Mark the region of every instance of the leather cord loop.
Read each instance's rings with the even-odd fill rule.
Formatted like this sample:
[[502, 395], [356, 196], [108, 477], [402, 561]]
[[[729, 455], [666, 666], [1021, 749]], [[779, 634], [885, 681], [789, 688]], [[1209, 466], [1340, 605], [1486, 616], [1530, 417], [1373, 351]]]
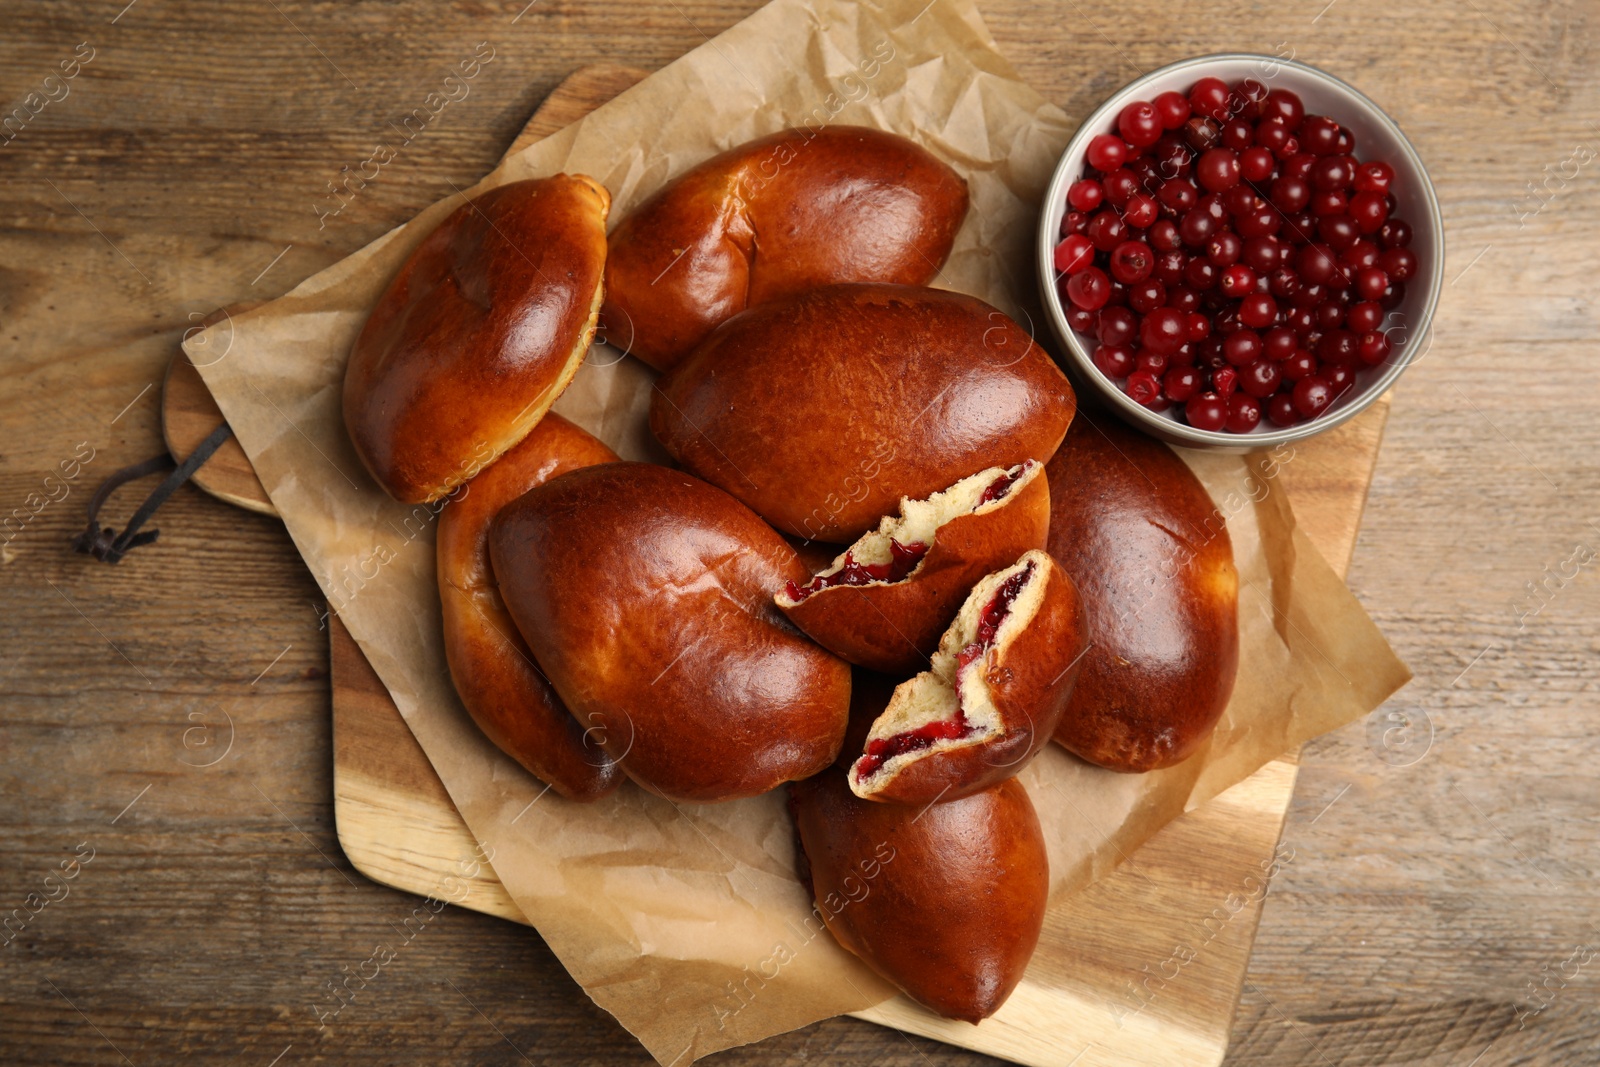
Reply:
[[[140, 532], [142, 527], [177, 488], [190, 478], [233, 433], [229, 424], [223, 421], [181, 464], [175, 464], [171, 456], [165, 453], [115, 471], [102, 482], [88, 502], [86, 529], [71, 540], [75, 551], [91, 555], [104, 562], [117, 564], [131, 549], [155, 542], [159, 536], [159, 530]], [[98, 512], [114, 491], [127, 482], [169, 469], [171, 473], [150, 495], [136, 511], [121, 534], [109, 527], [99, 527]]]

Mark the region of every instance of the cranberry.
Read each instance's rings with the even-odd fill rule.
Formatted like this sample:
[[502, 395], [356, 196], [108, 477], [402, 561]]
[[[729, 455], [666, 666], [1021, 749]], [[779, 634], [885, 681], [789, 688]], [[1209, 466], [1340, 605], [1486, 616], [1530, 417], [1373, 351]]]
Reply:
[[1268, 275], [1280, 265], [1280, 253], [1287, 248], [1273, 237], [1255, 237], [1243, 242], [1241, 260], [1261, 275]]
[[1331, 404], [1334, 398], [1333, 390], [1328, 381], [1318, 376], [1311, 376], [1298, 380], [1293, 391], [1293, 401], [1296, 411], [1305, 418], [1312, 419], [1322, 414]]
[[1185, 213], [1194, 208], [1199, 198], [1199, 193], [1194, 183], [1185, 178], [1174, 178], [1163, 182], [1157, 192], [1157, 197], [1160, 203], [1179, 214]]
[[1161, 179], [1166, 180], [1186, 175], [1192, 170], [1194, 154], [1179, 134], [1169, 131], [1160, 137], [1150, 151], [1150, 157], [1156, 165], [1158, 175]]
[[1332, 329], [1321, 338], [1316, 352], [1320, 365], [1331, 364], [1342, 364], [1347, 365], [1353, 363], [1357, 357], [1358, 337], [1346, 329]]
[[1278, 120], [1264, 120], [1254, 128], [1253, 144], [1268, 151], [1275, 162], [1287, 147], [1290, 141], [1294, 139], [1288, 126]]
[[1338, 152], [1339, 124], [1330, 118], [1318, 115], [1307, 115], [1296, 133], [1305, 151], [1317, 156], [1327, 156]]
[[1352, 306], [1346, 314], [1346, 324], [1349, 329], [1359, 334], [1375, 330], [1382, 324], [1383, 312], [1379, 304], [1372, 301], [1363, 301]]
[[1354, 133], [1347, 128], [1341, 126], [1338, 131], [1335, 148], [1338, 153], [1348, 155], [1353, 153], [1355, 145]]
[[1124, 212], [1124, 220], [1132, 227], [1143, 229], [1153, 225], [1158, 219], [1158, 206], [1155, 199], [1142, 193], [1135, 193], [1127, 202]]
[[1254, 362], [1262, 357], [1264, 346], [1260, 336], [1252, 330], [1241, 329], [1226, 336], [1223, 343], [1223, 355], [1226, 361], [1233, 366], [1244, 366]]
[[1247, 184], [1238, 184], [1218, 194], [1226, 214], [1237, 218], [1255, 209], [1261, 202], [1252, 187]]
[[1197, 429], [1214, 432], [1222, 429], [1226, 422], [1227, 412], [1227, 403], [1214, 393], [1201, 393], [1193, 397], [1186, 402], [1184, 409], [1185, 416], [1190, 425]]
[[1085, 153], [1089, 165], [1102, 172], [1109, 172], [1120, 168], [1128, 156], [1128, 146], [1119, 138], [1110, 134], [1100, 134], [1090, 139]]
[[1266, 293], [1257, 292], [1246, 295], [1241, 301], [1238, 311], [1240, 321], [1247, 327], [1254, 329], [1262, 329], [1270, 326], [1276, 321], [1278, 309], [1276, 303], [1271, 296]]
[[1097, 337], [1103, 346], [1122, 346], [1129, 345], [1135, 337], [1138, 329], [1138, 320], [1134, 313], [1126, 308], [1109, 306], [1104, 308], [1098, 313], [1097, 328]]
[[1187, 312], [1186, 317], [1185, 337], [1189, 342], [1201, 341], [1210, 335], [1212, 328], [1211, 320], [1206, 316], [1197, 312]]
[[1394, 170], [1389, 164], [1379, 161], [1372, 161], [1359, 165], [1354, 180], [1354, 187], [1359, 192], [1389, 193], [1394, 176]]
[[1149, 277], [1154, 267], [1154, 253], [1148, 245], [1141, 241], [1125, 241], [1117, 246], [1111, 253], [1109, 266], [1112, 277], [1126, 284], [1130, 284], [1142, 281]]
[[1341, 302], [1335, 299], [1330, 299], [1320, 304], [1313, 310], [1314, 326], [1317, 331], [1326, 331], [1335, 329], [1343, 323], [1345, 316], [1345, 307]]
[[1244, 238], [1260, 238], [1272, 236], [1281, 228], [1283, 215], [1275, 208], [1258, 199], [1252, 209], [1238, 215], [1234, 221], [1235, 228]]
[[1146, 314], [1165, 305], [1165, 288], [1158, 280], [1150, 279], [1128, 287], [1128, 304], [1135, 311], [1141, 314]]
[[1219, 192], [1237, 185], [1240, 177], [1239, 157], [1233, 150], [1226, 148], [1214, 148], [1207, 151], [1200, 157], [1195, 170], [1196, 177], [1200, 185], [1213, 192]]
[[1164, 128], [1169, 130], [1178, 128], [1188, 119], [1191, 113], [1190, 101], [1182, 94], [1172, 91], [1159, 93], [1152, 101], [1152, 105]]
[[1103, 186], [1098, 182], [1087, 179], [1080, 179], [1069, 187], [1067, 198], [1069, 204], [1073, 209], [1084, 212], [1091, 212], [1099, 206], [1103, 198]]
[[1080, 334], [1091, 334], [1097, 329], [1097, 312], [1081, 308], [1071, 303], [1070, 299], [1065, 292], [1065, 283], [1058, 284], [1058, 288], [1065, 306], [1065, 315], [1070, 328]]
[[1147, 237], [1147, 241], [1154, 249], [1164, 252], [1179, 249], [1183, 243], [1176, 224], [1168, 219], [1159, 219], [1150, 227]]
[[1286, 326], [1278, 326], [1267, 331], [1263, 337], [1264, 354], [1266, 358], [1275, 361], [1281, 361], [1289, 357], [1295, 350], [1298, 343], [1295, 331]]
[[1221, 121], [1229, 117], [1229, 101], [1230, 93], [1226, 84], [1219, 79], [1212, 77], [1201, 78], [1191, 89], [1188, 99], [1194, 113]]
[[1320, 158], [1313, 166], [1310, 175], [1313, 187], [1319, 191], [1346, 190], [1352, 185], [1354, 177], [1354, 162], [1350, 157], [1342, 155], [1331, 155]]
[[1379, 268], [1373, 267], [1356, 271], [1353, 280], [1353, 287], [1360, 300], [1371, 301], [1381, 300], [1389, 287], [1390, 280], [1387, 274]]
[[1218, 221], [1202, 208], [1197, 207], [1184, 214], [1178, 224], [1179, 234], [1184, 244], [1192, 248], [1199, 248], [1218, 230]]
[[1229, 397], [1228, 414], [1225, 426], [1230, 433], [1243, 434], [1253, 431], [1261, 421], [1262, 409], [1259, 400], [1252, 396], [1242, 392]]
[[1215, 334], [1202, 341], [1195, 344], [1194, 349], [1196, 363], [1201, 366], [1214, 369], [1230, 365], [1226, 361], [1223, 351], [1224, 339]]
[[1379, 232], [1380, 243], [1387, 249], [1407, 247], [1411, 242], [1413, 234], [1412, 227], [1402, 220], [1391, 218], [1384, 223]]
[[1206, 242], [1204, 252], [1208, 260], [1217, 267], [1226, 267], [1238, 261], [1243, 251], [1243, 243], [1237, 235], [1230, 232], [1224, 231], [1215, 235]]
[[1275, 298], [1291, 300], [1300, 292], [1301, 282], [1297, 272], [1287, 267], [1281, 267], [1271, 273], [1269, 281], [1269, 290]]
[[1296, 266], [1302, 280], [1318, 285], [1326, 284], [1335, 277], [1338, 267], [1332, 252], [1326, 245], [1310, 244], [1301, 249], [1296, 261]]
[[1143, 101], [1136, 101], [1125, 106], [1118, 116], [1117, 125], [1123, 140], [1131, 147], [1138, 149], [1152, 146], [1162, 133], [1163, 123], [1153, 104]]
[[1129, 228], [1122, 218], [1110, 211], [1102, 211], [1091, 219], [1086, 234], [1098, 250], [1109, 253], [1129, 237]]
[[1090, 310], [1096, 310], [1105, 305], [1110, 294], [1110, 282], [1105, 273], [1097, 267], [1090, 266], [1072, 275], [1067, 284], [1068, 298], [1078, 307]]
[[1190, 259], [1181, 250], [1174, 249], [1163, 251], [1156, 256], [1153, 278], [1165, 286], [1171, 287], [1181, 284], [1186, 278], [1185, 268]]
[[1348, 365], [1337, 364], [1322, 368], [1321, 376], [1328, 382], [1336, 400], [1355, 385], [1355, 369]]
[[[1180, 284], [1182, 279], [1180, 270], [1178, 281], [1168, 287], [1166, 306], [1172, 307], [1187, 314], [1197, 313], [1200, 305], [1199, 295], [1193, 290]], [[1209, 330], [1209, 319], [1207, 319], [1208, 326]]]
[[1223, 124], [1221, 134], [1221, 146], [1239, 153], [1252, 145], [1254, 140], [1254, 129], [1250, 122], [1240, 119], [1233, 119]]
[[1380, 306], [1385, 310], [1394, 310], [1403, 302], [1406, 287], [1404, 282], [1392, 280], [1389, 287], [1379, 300]]
[[1237, 390], [1239, 377], [1238, 371], [1230, 366], [1215, 369], [1212, 374], [1212, 383], [1213, 391], [1224, 398], [1230, 397]]
[[1286, 160], [1296, 155], [1300, 154], [1301, 151], [1299, 139], [1291, 135], [1281, 148], [1275, 151], [1276, 157], [1281, 161]]
[[1360, 238], [1339, 256], [1339, 263], [1347, 273], [1378, 265], [1380, 250], [1376, 244], [1364, 238]]
[[1085, 233], [1090, 219], [1089, 214], [1081, 211], [1074, 210], [1066, 213], [1063, 217], [1061, 232], [1062, 236]]
[[1278, 391], [1282, 381], [1282, 372], [1277, 363], [1270, 360], [1258, 360], [1244, 367], [1240, 374], [1240, 388], [1246, 393], [1257, 398], [1264, 399], [1271, 396]]
[[1172, 365], [1193, 366], [1195, 358], [1194, 346], [1186, 341], [1170, 358]]
[[1108, 378], [1119, 379], [1127, 377], [1135, 369], [1135, 356], [1132, 348], [1124, 345], [1099, 345], [1092, 354], [1092, 361], [1097, 369]]
[[1256, 273], [1244, 264], [1234, 264], [1224, 269], [1220, 276], [1220, 287], [1224, 295], [1234, 298], [1238, 298], [1255, 291]]
[[1280, 169], [1283, 175], [1304, 179], [1309, 183], [1309, 175], [1317, 157], [1306, 151], [1302, 151], [1283, 160]]
[[1349, 215], [1325, 215], [1318, 222], [1317, 232], [1320, 239], [1336, 251], [1342, 251], [1351, 247], [1359, 237], [1357, 225]]
[[1309, 205], [1311, 213], [1315, 216], [1320, 217], [1348, 213], [1348, 198], [1344, 192], [1336, 190], [1330, 191], [1314, 191]]
[[1140, 340], [1145, 349], [1169, 356], [1185, 341], [1187, 333], [1186, 315], [1174, 309], [1162, 307], [1149, 312], [1140, 325]]
[[1161, 399], [1161, 383], [1155, 375], [1147, 371], [1136, 370], [1129, 377], [1124, 390], [1134, 400], [1146, 406], [1152, 405]]
[[1303, 349], [1299, 349], [1279, 365], [1283, 377], [1290, 381], [1298, 381], [1315, 374], [1318, 366], [1315, 357], [1309, 352]]
[[1182, 136], [1185, 143], [1195, 152], [1202, 152], [1218, 145], [1221, 138], [1221, 128], [1215, 120], [1205, 116], [1193, 116], [1182, 126]]
[[1126, 285], [1113, 279], [1110, 284], [1110, 294], [1107, 301], [1107, 306], [1117, 306], [1124, 307], [1128, 306], [1128, 289]]
[[1357, 193], [1350, 201], [1348, 211], [1362, 234], [1372, 234], [1378, 232], [1388, 217], [1388, 208], [1383, 195], [1372, 191], [1366, 191]]
[[1297, 130], [1305, 116], [1304, 107], [1299, 97], [1291, 91], [1284, 89], [1273, 89], [1266, 94], [1261, 104], [1262, 121], [1273, 120], [1281, 122], [1291, 131]]
[[1054, 263], [1057, 271], [1068, 274], [1074, 274], [1092, 265], [1094, 253], [1094, 245], [1085, 236], [1074, 234], [1062, 240], [1055, 248]]
[[1157, 378], [1164, 376], [1169, 367], [1170, 359], [1169, 355], [1148, 351], [1140, 351], [1136, 357], [1136, 370], [1148, 373]]
[[1285, 214], [1283, 231], [1292, 244], [1301, 245], [1309, 244], [1315, 237], [1316, 218], [1308, 211]]
[[1281, 392], [1268, 399], [1267, 408], [1267, 417], [1276, 425], [1285, 427], [1294, 425], [1301, 420], [1299, 415], [1293, 404], [1291, 393]]
[[1107, 174], [1102, 180], [1102, 184], [1105, 200], [1112, 206], [1119, 209], [1123, 208], [1132, 196], [1140, 190], [1139, 179], [1126, 167], [1121, 167]]
[[1371, 366], [1382, 362], [1390, 354], [1391, 344], [1385, 333], [1374, 330], [1361, 335], [1357, 343], [1357, 358], [1364, 364]]
[[1262, 182], [1270, 178], [1276, 166], [1276, 161], [1271, 150], [1257, 146], [1244, 149], [1239, 156], [1241, 178], [1251, 182]]
[[1168, 370], [1163, 379], [1163, 392], [1171, 401], [1182, 403], [1199, 393], [1203, 378], [1200, 372], [1190, 366], [1177, 366]]
[[1261, 105], [1268, 95], [1268, 87], [1254, 79], [1246, 78], [1235, 83], [1232, 88], [1232, 97], [1230, 104], [1236, 113], [1252, 122], [1258, 120], [1262, 115]]
[[1391, 248], [1381, 252], [1377, 265], [1394, 281], [1406, 281], [1413, 277], [1417, 270], [1418, 258], [1415, 253], [1406, 248]]

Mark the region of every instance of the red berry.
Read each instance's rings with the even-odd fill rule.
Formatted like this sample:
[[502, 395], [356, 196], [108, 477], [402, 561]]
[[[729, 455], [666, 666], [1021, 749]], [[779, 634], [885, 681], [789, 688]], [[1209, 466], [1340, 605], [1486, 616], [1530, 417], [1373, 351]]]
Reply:
[[1111, 346], [1130, 345], [1137, 334], [1138, 326], [1137, 316], [1125, 307], [1108, 306], [1098, 311], [1096, 334], [1102, 345]]
[[1183, 282], [1185, 277], [1185, 268], [1189, 261], [1189, 257], [1179, 249], [1161, 251], [1156, 257], [1153, 278], [1165, 286], [1176, 286]]
[[1225, 424], [1227, 415], [1227, 403], [1215, 393], [1200, 393], [1188, 400], [1185, 405], [1184, 412], [1188, 423], [1196, 429], [1215, 432], [1221, 430]]
[[1125, 389], [1128, 395], [1136, 401], [1147, 406], [1154, 404], [1161, 399], [1161, 382], [1154, 374], [1143, 370], [1137, 370], [1128, 377]]
[[1243, 368], [1240, 374], [1240, 388], [1246, 393], [1259, 399], [1265, 399], [1277, 392], [1282, 381], [1282, 372], [1277, 363], [1267, 360], [1258, 360]]
[[1097, 312], [1080, 308], [1070, 302], [1070, 298], [1066, 294], [1065, 280], [1058, 280], [1058, 290], [1065, 305], [1065, 314], [1069, 327], [1077, 333], [1088, 335], [1095, 332], [1097, 321]]
[[1224, 295], [1236, 299], [1255, 291], [1257, 275], [1247, 266], [1235, 263], [1222, 271], [1220, 277], [1220, 289]]
[[1090, 139], [1086, 152], [1086, 158], [1089, 165], [1102, 172], [1109, 172], [1121, 167], [1128, 155], [1128, 147], [1119, 137], [1109, 134], [1100, 134]]
[[1415, 275], [1418, 264], [1418, 258], [1415, 253], [1406, 248], [1390, 248], [1380, 253], [1378, 265], [1393, 281], [1406, 281]]
[[1067, 285], [1069, 299], [1078, 307], [1090, 310], [1097, 310], [1105, 305], [1110, 295], [1110, 282], [1106, 275], [1100, 268], [1089, 266], [1071, 275]]
[[1274, 180], [1270, 188], [1270, 197], [1273, 204], [1286, 213], [1298, 212], [1309, 204], [1311, 193], [1311, 186], [1304, 178], [1291, 175], [1284, 175]]
[[1280, 364], [1280, 370], [1284, 378], [1290, 381], [1298, 381], [1315, 374], [1317, 369], [1317, 364], [1314, 356], [1310, 352], [1300, 349]]
[[1211, 320], [1198, 312], [1189, 312], [1186, 318], [1186, 339], [1191, 342], [1203, 340], [1210, 335], [1212, 328]]
[[1312, 419], [1322, 414], [1331, 404], [1334, 398], [1333, 390], [1328, 381], [1318, 376], [1310, 376], [1297, 381], [1293, 391], [1293, 401], [1296, 411], [1305, 419]]
[[1144, 348], [1157, 353], [1170, 356], [1187, 339], [1187, 316], [1175, 309], [1162, 307], [1149, 312], [1140, 325], [1140, 341]]
[[1172, 130], [1181, 127], [1189, 118], [1192, 110], [1189, 100], [1180, 93], [1169, 91], [1157, 95], [1151, 102], [1165, 129]]
[[1099, 206], [1103, 199], [1103, 188], [1099, 182], [1089, 179], [1080, 179], [1069, 187], [1067, 198], [1069, 204], [1073, 209], [1084, 212], [1091, 212]]
[[1387, 274], [1379, 268], [1373, 267], [1358, 271], [1353, 278], [1355, 292], [1361, 300], [1370, 301], [1381, 300], [1389, 288], [1390, 280]]
[[1107, 174], [1102, 180], [1102, 185], [1105, 199], [1111, 206], [1120, 210], [1125, 207], [1133, 195], [1140, 190], [1139, 178], [1128, 167], [1121, 167]]
[[1067, 212], [1063, 217], [1061, 228], [1061, 236], [1068, 236], [1075, 233], [1082, 235], [1086, 230], [1091, 217], [1085, 212], [1074, 210]]
[[1092, 360], [1097, 369], [1103, 374], [1112, 379], [1125, 378], [1135, 370], [1135, 356], [1132, 348], [1125, 346], [1114, 346], [1100, 345], [1094, 352]]
[[1276, 161], [1272, 152], [1268, 148], [1256, 146], [1244, 149], [1239, 155], [1241, 178], [1251, 182], [1262, 182], [1267, 180], [1275, 169]]
[[1310, 244], [1301, 249], [1296, 262], [1298, 272], [1303, 281], [1316, 285], [1324, 285], [1334, 278], [1338, 269], [1337, 262], [1331, 251], [1326, 245]]
[[1388, 208], [1383, 194], [1372, 191], [1362, 191], [1351, 198], [1348, 209], [1351, 217], [1362, 234], [1372, 234], [1378, 232], [1388, 217]]
[[1294, 138], [1288, 127], [1280, 121], [1268, 119], [1262, 121], [1255, 127], [1253, 141], [1254, 146], [1266, 149], [1274, 161], [1274, 165]]
[[1267, 418], [1278, 426], [1291, 426], [1302, 420], [1294, 406], [1291, 393], [1281, 392], [1268, 399], [1267, 408]]
[[1357, 192], [1374, 192], [1380, 194], [1389, 194], [1394, 176], [1394, 170], [1389, 164], [1379, 161], [1372, 161], [1359, 165], [1353, 182]]
[[1268, 330], [1262, 337], [1264, 354], [1268, 360], [1281, 361], [1292, 355], [1298, 344], [1295, 331], [1285, 325]]
[[[1181, 284], [1181, 270], [1178, 279], [1168, 290], [1165, 304], [1187, 314], [1196, 313], [1200, 305], [1199, 294]], [[1209, 331], [1209, 320], [1207, 319], [1208, 327]]]
[[1169, 219], [1159, 219], [1150, 227], [1147, 237], [1148, 243], [1155, 249], [1162, 252], [1175, 250], [1181, 247], [1182, 241], [1176, 225]]
[[1275, 322], [1278, 310], [1276, 303], [1269, 294], [1261, 292], [1253, 292], [1242, 298], [1238, 311], [1239, 319], [1246, 327], [1259, 330], [1270, 326]]
[[1215, 369], [1212, 374], [1213, 391], [1225, 398], [1231, 396], [1238, 388], [1239, 375], [1237, 370], [1231, 366]]
[[1379, 304], [1372, 301], [1363, 301], [1353, 305], [1346, 314], [1346, 324], [1350, 330], [1359, 334], [1378, 329], [1382, 322], [1383, 312]]
[[1204, 251], [1208, 260], [1214, 265], [1220, 268], [1227, 267], [1237, 262], [1243, 252], [1243, 243], [1235, 233], [1223, 231], [1212, 236], [1205, 244]]
[[1357, 357], [1364, 364], [1371, 366], [1382, 362], [1390, 353], [1391, 345], [1385, 333], [1378, 331], [1370, 331], [1361, 335], [1357, 344]]
[[1132, 227], [1143, 229], [1148, 228], [1157, 221], [1159, 208], [1155, 199], [1142, 193], [1136, 193], [1128, 199], [1124, 211], [1124, 220]]
[[1054, 263], [1057, 271], [1068, 274], [1074, 274], [1092, 265], [1094, 253], [1094, 246], [1088, 238], [1074, 233], [1062, 240], [1055, 248]]
[[1230, 433], [1243, 434], [1253, 431], [1261, 421], [1262, 411], [1260, 402], [1254, 397], [1242, 392], [1229, 397], [1228, 414], [1225, 426]]
[[1141, 314], [1147, 314], [1165, 305], [1166, 296], [1164, 286], [1154, 278], [1128, 286], [1128, 304], [1135, 311]]
[[1085, 234], [1098, 250], [1109, 253], [1124, 241], [1129, 239], [1129, 228], [1120, 216], [1109, 210], [1103, 210], [1091, 218]]
[[1236, 152], [1241, 152], [1252, 145], [1254, 140], [1254, 129], [1250, 122], [1235, 118], [1223, 124], [1221, 134], [1221, 146]]
[[1197, 256], [1187, 262], [1184, 271], [1184, 282], [1188, 287], [1201, 292], [1209, 291], [1216, 285], [1219, 273], [1216, 267], [1203, 257]]
[[1163, 390], [1166, 396], [1174, 402], [1183, 403], [1199, 392], [1202, 381], [1201, 373], [1191, 366], [1175, 366], [1168, 370], [1163, 379]]
[[1163, 122], [1156, 109], [1150, 102], [1136, 101], [1125, 106], [1118, 117], [1118, 128], [1123, 140], [1136, 149], [1148, 147], [1158, 139], [1163, 129]]
[[1291, 132], [1297, 130], [1305, 116], [1303, 104], [1297, 95], [1287, 89], [1273, 89], [1267, 93], [1261, 104], [1262, 121], [1273, 120], [1282, 122]]
[[1336, 251], [1343, 251], [1352, 247], [1359, 237], [1359, 232], [1355, 223], [1348, 214], [1322, 216], [1318, 221], [1317, 231], [1319, 239]]
[[1355, 385], [1355, 369], [1348, 365], [1335, 364], [1322, 369], [1322, 377], [1328, 381], [1333, 391], [1335, 400]]
[[1212, 77], [1207, 77], [1199, 80], [1191, 89], [1189, 95], [1189, 102], [1194, 113], [1220, 121], [1229, 117], [1228, 107], [1230, 94], [1227, 85], [1219, 79]]
[[1154, 252], [1142, 241], [1129, 240], [1117, 245], [1110, 255], [1110, 271], [1113, 278], [1126, 284], [1141, 282], [1150, 276], [1154, 266]]
[[1196, 178], [1201, 186], [1212, 192], [1219, 192], [1237, 185], [1240, 178], [1239, 156], [1232, 150], [1227, 148], [1214, 148], [1205, 152], [1198, 161], [1195, 170]]
[[1339, 124], [1330, 118], [1318, 115], [1307, 115], [1296, 132], [1305, 150], [1313, 155], [1322, 156], [1331, 155], [1338, 151]]
[[1379, 232], [1380, 241], [1384, 248], [1404, 248], [1410, 244], [1413, 234], [1412, 227], [1402, 220], [1391, 218], [1382, 226]]
[[1316, 353], [1320, 366], [1331, 364], [1347, 365], [1353, 363], [1357, 357], [1357, 336], [1348, 330], [1335, 328], [1327, 332], [1318, 343]]
[[1234, 366], [1245, 366], [1261, 358], [1264, 348], [1261, 336], [1252, 330], [1241, 329], [1228, 334], [1225, 338], [1223, 345], [1223, 355], [1227, 362]]

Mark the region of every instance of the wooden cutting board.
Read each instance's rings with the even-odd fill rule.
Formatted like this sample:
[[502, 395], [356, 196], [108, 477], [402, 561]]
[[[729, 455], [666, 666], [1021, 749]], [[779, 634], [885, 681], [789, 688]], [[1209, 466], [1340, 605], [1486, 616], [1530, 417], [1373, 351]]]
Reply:
[[[1289, 753], [1206, 805], [1174, 821], [1106, 878], [1051, 907], [1039, 949], [1023, 982], [999, 1014], [977, 1027], [941, 1020], [901, 997], [859, 1014], [860, 1018], [1036, 1067], [1218, 1064], [1223, 1059], [1262, 906], [1261, 875], [1272, 863], [1296, 776], [1295, 756]], [[377, 882], [419, 894], [433, 893], [475, 841], [378, 677], [336, 616], [330, 615], [335, 814], [339, 839], [352, 865]], [[1360, 417], [1303, 445], [1279, 476], [1310, 539], [1342, 575], [1348, 566], [1388, 411], [1386, 396]], [[608, 65], [583, 68], [560, 85], [540, 107], [513, 146], [512, 152], [570, 123], [642, 79], [644, 72]], [[180, 354], [168, 372], [162, 422], [170, 448], [180, 459], [222, 419], [194, 368]], [[194, 480], [213, 495], [255, 510], [275, 513], [242, 451], [231, 440]], [[487, 866], [459, 905], [527, 924], [515, 903]]]

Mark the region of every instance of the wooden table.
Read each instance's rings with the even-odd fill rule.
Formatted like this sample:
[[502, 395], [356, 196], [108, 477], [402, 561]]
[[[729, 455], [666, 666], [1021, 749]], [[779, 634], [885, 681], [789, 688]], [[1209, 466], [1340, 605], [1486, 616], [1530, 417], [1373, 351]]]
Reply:
[[[89, 491], [109, 471], [159, 451], [158, 380], [183, 331], [223, 304], [274, 296], [489, 168], [538, 100], [573, 67], [605, 59], [655, 69], [748, 13], [754, 5], [716, 2], [325, 5], [117, 2], [103, 5], [44, 3], [10, 15], [0, 54], [0, 98], [38, 111], [0, 149], [0, 521], [14, 515], [0, 549], [1, 913], [37, 911], [0, 952], [0, 1063], [646, 1063], [643, 1050], [580, 992], [535, 936], [488, 917], [447, 908], [323, 1031], [310, 1006], [412, 911], [413, 900], [355, 875], [336, 844], [331, 815], [326, 641], [317, 592], [280, 525], [184, 488], [157, 516], [163, 540], [111, 568], [66, 551]], [[991, 0], [987, 20], [1024, 77], [1078, 116], [1138, 71], [1190, 54], [1226, 50], [1290, 53], [1356, 82], [1402, 122], [1430, 165], [1445, 209], [1450, 252], [1433, 347], [1401, 383], [1349, 580], [1418, 677], [1386, 710], [1308, 748], [1284, 839], [1296, 853], [1274, 882], [1234, 1029], [1232, 1064], [1594, 1064], [1600, 1057], [1600, 791], [1590, 765], [1600, 593], [1589, 548], [1600, 549], [1600, 371], [1591, 354], [1600, 138], [1593, 6], [1535, 7], [1491, 0], [1409, 9], [1362, 0], [1306, 5], [1041, 4]], [[842, 1018], [716, 1057], [718, 1063], [967, 1064], [982, 1058]], [[496, 59], [335, 217], [326, 192], [484, 40]], [[1404, 760], [1381, 739], [1392, 711], [1417, 723]], [[76, 57], [76, 78], [43, 83]]]

